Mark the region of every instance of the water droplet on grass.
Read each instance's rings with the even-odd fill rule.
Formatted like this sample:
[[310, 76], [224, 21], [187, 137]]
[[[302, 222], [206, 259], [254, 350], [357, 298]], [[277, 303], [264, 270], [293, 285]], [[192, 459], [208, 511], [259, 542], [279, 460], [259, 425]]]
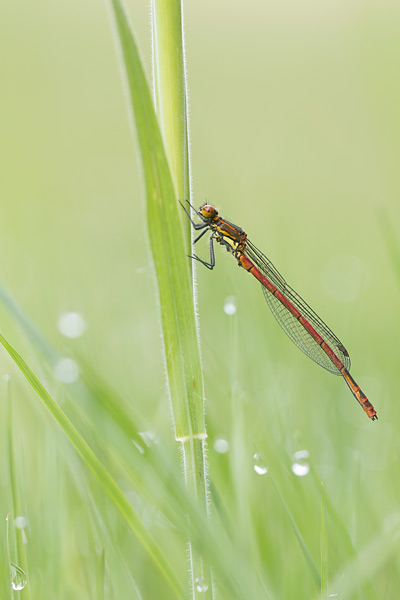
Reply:
[[87, 328], [86, 322], [82, 315], [76, 312], [65, 312], [60, 315], [58, 322], [58, 328], [61, 334], [69, 338], [77, 338], [83, 335]]
[[147, 447], [150, 447], [155, 444], [158, 444], [159, 442], [157, 437], [156, 434], [150, 431], [146, 431], [148, 432], [138, 432], [138, 434], [142, 439], [145, 443]]
[[293, 456], [292, 472], [297, 476], [300, 477], [307, 475], [310, 470], [309, 462], [308, 464], [309, 452], [306, 450], [301, 450], [296, 452]]
[[132, 440], [132, 442], [137, 449], [142, 455], [145, 454], [145, 451], [143, 447], [138, 443], [134, 440]]
[[259, 453], [255, 453], [253, 457], [254, 464], [253, 466], [254, 470], [257, 474], [262, 475], [266, 474], [268, 471], [268, 467], [264, 464], [263, 457]]
[[28, 542], [25, 530], [28, 526], [28, 522], [26, 518], [22, 515], [18, 516], [14, 519], [14, 527], [21, 530], [22, 538], [24, 544], [27, 544]]
[[215, 438], [213, 446], [215, 451], [218, 453], [222, 454], [228, 452], [229, 448], [229, 443], [226, 439], [222, 438]]
[[27, 519], [22, 515], [18, 516], [14, 519], [14, 526], [19, 529], [22, 529], [27, 527]]
[[26, 585], [27, 581], [26, 575], [24, 571], [17, 565], [11, 561], [10, 566], [10, 575], [11, 583], [13, 590], [18, 591], [24, 589]]
[[56, 364], [53, 371], [56, 378], [63, 383], [69, 384], [74, 382], [78, 379], [79, 373], [79, 369], [77, 363], [73, 360], [69, 358], [61, 358]]
[[227, 297], [225, 301], [223, 308], [224, 312], [229, 316], [231, 316], [235, 314], [237, 310], [235, 299], [234, 297]]
[[195, 583], [196, 589], [199, 593], [203, 593], [207, 591], [208, 589], [208, 585], [205, 581], [203, 576], [202, 576], [195, 579]]

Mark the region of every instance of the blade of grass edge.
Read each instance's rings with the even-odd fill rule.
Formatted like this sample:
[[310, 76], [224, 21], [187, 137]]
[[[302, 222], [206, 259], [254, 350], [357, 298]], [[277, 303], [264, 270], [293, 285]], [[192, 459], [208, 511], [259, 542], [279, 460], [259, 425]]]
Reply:
[[146, 551], [165, 580], [179, 598], [183, 596], [181, 585], [155, 541], [150, 535], [126, 498], [112, 477], [93, 452], [30, 368], [18, 353], [0, 333], [0, 341], [15, 363], [61, 428], [96, 478], [115, 506], [122, 515], [133, 533]]

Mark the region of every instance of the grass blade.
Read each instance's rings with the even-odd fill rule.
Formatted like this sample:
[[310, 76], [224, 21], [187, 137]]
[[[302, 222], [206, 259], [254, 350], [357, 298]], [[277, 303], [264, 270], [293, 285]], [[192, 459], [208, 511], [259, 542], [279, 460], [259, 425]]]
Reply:
[[119, 1], [113, 0], [112, 4], [114, 9], [135, 120], [146, 186], [148, 227], [151, 247], [157, 276], [161, 316], [169, 386], [174, 414], [175, 431], [177, 439], [195, 435], [204, 435], [204, 425], [202, 383], [200, 362], [190, 277], [182, 228], [172, 180], [162, 138], [152, 103], [151, 96], [134, 39], [125, 14]]
[[[190, 273], [187, 256], [187, 247], [181, 221], [182, 211], [178, 212], [176, 193], [160, 128], [155, 113], [150, 93], [133, 34], [119, 0], [112, 0], [128, 86], [132, 110], [134, 116], [146, 187], [148, 227], [150, 242], [157, 278], [167, 374], [174, 421], [176, 439], [182, 443], [186, 484], [206, 513], [207, 507], [205, 451], [205, 431], [203, 401], [203, 385]], [[166, 123], [167, 139], [167, 149], [174, 153], [174, 140], [179, 137], [178, 164], [169, 157], [178, 170], [174, 172], [179, 189], [184, 189], [187, 176], [184, 164], [186, 132], [186, 120], [181, 107], [176, 108], [174, 113], [178, 118]], [[210, 569], [190, 553], [190, 562], [193, 594], [202, 593], [203, 598], [212, 597], [212, 578]], [[176, 17], [180, 18], [179, 6], [174, 2], [164, 3], [165, 12], [160, 21], [153, 9], [153, 16], [156, 22], [155, 44], [166, 39], [158, 31], [164, 31], [163, 26], [173, 22], [172, 32], [177, 32]], [[185, 108], [184, 82], [176, 91]], [[178, 134], [173, 130], [180, 117], [184, 122]], [[156, 70], [159, 78], [164, 71], [158, 60]], [[205, 586], [194, 584], [197, 579], [206, 580]], [[163, 91], [174, 88], [168, 81]], [[179, 61], [173, 59], [168, 63], [176, 65]], [[167, 52], [174, 44], [168, 46]], [[161, 103], [160, 92], [158, 98]]]

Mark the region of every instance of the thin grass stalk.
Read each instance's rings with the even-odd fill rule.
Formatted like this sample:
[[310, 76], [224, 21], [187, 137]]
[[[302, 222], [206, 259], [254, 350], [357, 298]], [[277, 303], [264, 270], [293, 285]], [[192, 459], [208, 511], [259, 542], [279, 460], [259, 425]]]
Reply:
[[[15, 519], [23, 514], [21, 498], [23, 495], [20, 489], [20, 484], [21, 478], [16, 463], [16, 454], [14, 451], [14, 445], [15, 441], [14, 437], [13, 416], [13, 399], [9, 379], [6, 380], [7, 392], [6, 392], [8, 403], [8, 428], [7, 432], [10, 490], [12, 513], [7, 526], [12, 526], [12, 535], [14, 542], [15, 561], [25, 576], [28, 574], [28, 563], [26, 549], [26, 545], [23, 539], [24, 534], [21, 526], [17, 528]], [[28, 585], [21, 592], [21, 597], [25, 600], [30, 600], [31, 596], [30, 586]]]
[[8, 580], [9, 594], [10, 600], [14, 599], [13, 598], [13, 591], [11, 583], [11, 568], [12, 564], [11, 562], [10, 539], [10, 521], [11, 515], [12, 514], [8, 513], [6, 519], [6, 539], [7, 553], [8, 561], [7, 559], [8, 567]]
[[[190, 167], [187, 89], [185, 63], [183, 16], [181, 0], [152, 0], [152, 9], [153, 75], [155, 106], [174, 185], [178, 198], [183, 201], [190, 199]], [[207, 512], [207, 474], [205, 428], [195, 436], [189, 434], [194, 428], [187, 422], [187, 435], [181, 438], [186, 485]], [[189, 541], [189, 559], [191, 583], [194, 598], [214, 598], [211, 567], [204, 562], [202, 556], [195, 552]], [[191, 230], [190, 223], [181, 210], [185, 228], [186, 254], [190, 254], [191, 238]], [[197, 401], [203, 402], [199, 395]]]
[[[191, 280], [182, 220], [182, 211], [177, 202], [177, 193], [151, 96], [132, 30], [119, 0], [112, 0], [129, 94], [130, 105], [133, 113], [142, 163], [146, 189], [148, 232], [157, 280], [167, 376], [176, 438], [182, 444], [186, 484], [198, 503], [206, 509], [205, 433], [203, 399], [203, 385]], [[191, 552], [191, 583], [194, 597], [200, 594], [202, 599], [213, 598], [210, 567], [205, 566], [199, 552], [195, 557]], [[183, 48], [182, 37], [181, 12], [176, 2], [169, 4], [169, 18], [163, 19], [156, 17], [157, 23], [164, 25], [178, 19], [169, 33], [180, 37], [179, 46]], [[180, 166], [174, 177], [182, 180], [182, 190], [188, 165], [177, 161]], [[186, 103], [183, 97], [180, 107], [176, 108], [179, 118], [186, 121]], [[187, 142], [183, 139], [175, 147], [184, 149]], [[185, 125], [178, 130], [183, 137], [188, 130]], [[183, 60], [178, 51], [171, 60]], [[156, 46], [160, 48], [161, 38], [158, 33]], [[180, 82], [179, 87], [182, 94], [186, 84]], [[183, 74], [183, 65], [174, 71]], [[165, 50], [175, 47], [175, 43], [170, 43]], [[170, 81], [168, 87], [176, 85]], [[168, 5], [165, 1], [165, 11]]]
[[326, 511], [326, 506], [325, 501], [323, 496], [321, 496], [321, 519], [320, 542], [320, 546], [321, 566], [320, 570], [321, 574], [321, 600], [324, 600], [327, 596], [328, 567], [328, 541], [327, 534]]

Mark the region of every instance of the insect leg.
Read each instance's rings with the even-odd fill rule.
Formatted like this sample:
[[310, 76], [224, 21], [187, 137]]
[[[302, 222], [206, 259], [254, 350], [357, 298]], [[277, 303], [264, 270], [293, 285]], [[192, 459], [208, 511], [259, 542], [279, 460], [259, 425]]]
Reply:
[[[195, 230], [199, 230], [204, 228], [208, 226], [208, 224], [206, 223], [200, 222], [202, 223], [195, 223], [192, 218], [189, 212], [186, 208], [182, 202], [180, 202], [180, 203], [186, 214], [191, 222], [192, 225]], [[191, 204], [187, 201], [190, 207], [191, 206], [193, 208]], [[198, 214], [196, 210], [196, 214]]]
[[[194, 239], [193, 244], [194, 245], [197, 241], [201, 239], [201, 238], [207, 231], [207, 229], [203, 229], [205, 230], [203, 231]], [[205, 223], [203, 225], [204, 228], [209, 226]], [[201, 229], [200, 227], [197, 229]]]
[[196, 255], [195, 254], [189, 257], [201, 263], [209, 269], [211, 270], [214, 268], [215, 264], [215, 256], [213, 242], [214, 235], [213, 232], [210, 236], [209, 240], [210, 256], [210, 263], [205, 262]]

